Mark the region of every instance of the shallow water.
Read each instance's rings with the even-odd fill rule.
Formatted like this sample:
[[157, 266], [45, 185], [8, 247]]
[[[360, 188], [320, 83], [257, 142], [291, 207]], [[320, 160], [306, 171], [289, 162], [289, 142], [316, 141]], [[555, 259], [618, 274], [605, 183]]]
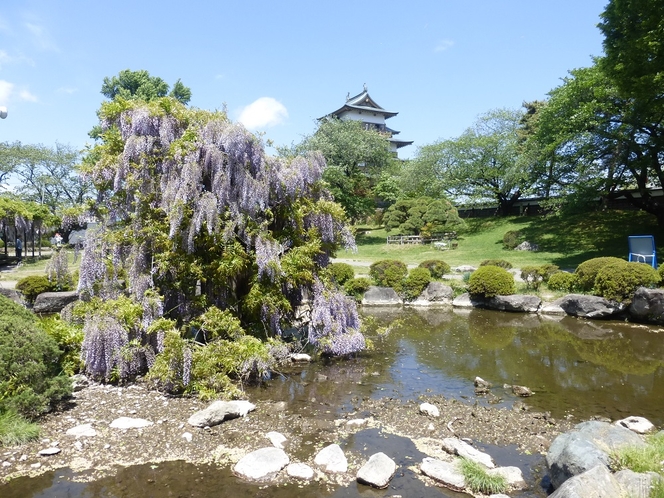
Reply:
[[[357, 410], [362, 399], [388, 397], [404, 400], [415, 399], [420, 395], [433, 394], [508, 407], [518, 401], [559, 418], [569, 413], [582, 420], [597, 415], [614, 419], [632, 415], [645, 416], [657, 425], [664, 425], [664, 337], [659, 328], [616, 322], [587, 321], [568, 317], [555, 318], [477, 310], [376, 310], [365, 311], [382, 328], [389, 327], [389, 332], [373, 336], [375, 350], [350, 360], [321, 362], [303, 366], [276, 376], [263, 386], [248, 389], [248, 399], [286, 401], [289, 411], [308, 415], [312, 404], [326, 405], [332, 419]], [[421, 497], [464, 496], [441, 488], [426, 487], [408, 468], [423, 457], [408, 439], [382, 433], [377, 429], [367, 429], [350, 436], [341, 446], [367, 457], [379, 450], [396, 456], [399, 471], [387, 490], [375, 490], [356, 484], [337, 489], [319, 489], [316, 484], [267, 487], [245, 483], [232, 476], [229, 469], [173, 462], [120, 469], [116, 476], [89, 483], [76, 482], [86, 477], [65, 469], [36, 478], [19, 478], [0, 488], [1, 497], [128, 497], [132, 496], [219, 497], [261, 496], [266, 497], [380, 497], [396, 495]], [[531, 469], [542, 466], [542, 457], [517, 454], [514, 448], [485, 447], [499, 465], [518, 465], [535, 488], [519, 496], [546, 496], [537, 483], [544, 477]], [[492, 397], [475, 397], [473, 383], [477, 375], [493, 384]], [[534, 397], [517, 399], [503, 384], [522, 384], [535, 391]]]

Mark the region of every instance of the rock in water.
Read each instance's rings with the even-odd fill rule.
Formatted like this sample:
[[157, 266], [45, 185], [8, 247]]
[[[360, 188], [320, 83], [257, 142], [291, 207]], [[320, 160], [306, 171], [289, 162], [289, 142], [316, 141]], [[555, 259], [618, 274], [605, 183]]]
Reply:
[[347, 472], [348, 466], [347, 460], [339, 445], [335, 444], [331, 444], [320, 451], [316, 456], [314, 460], [314, 463], [327, 473], [343, 473]]
[[255, 409], [255, 405], [245, 400], [237, 401], [216, 401], [206, 408], [193, 414], [188, 420], [188, 424], [195, 427], [211, 427], [219, 424], [226, 420], [246, 416], [246, 414]]
[[386, 488], [394, 475], [397, 467], [394, 461], [385, 454], [380, 452], [371, 456], [365, 465], [357, 472], [357, 481], [380, 489]]
[[142, 428], [147, 427], [153, 425], [153, 422], [144, 419], [138, 418], [123, 417], [119, 417], [111, 422], [110, 427], [112, 428], [121, 429]]
[[435, 405], [428, 403], [422, 403], [419, 408], [420, 413], [424, 414], [428, 416], [436, 418], [440, 416], [440, 414], [439, 410]]
[[643, 417], [639, 417], [633, 416], [615, 422], [615, 425], [624, 427], [630, 430], [639, 434], [645, 434], [652, 431], [656, 428], [650, 421]]
[[442, 449], [448, 453], [468, 459], [481, 464], [490, 469], [494, 468], [495, 466], [491, 456], [480, 451], [462, 440], [454, 438], [445, 438], [442, 442]]
[[239, 461], [233, 468], [233, 472], [240, 477], [248, 480], [257, 481], [264, 481], [273, 479], [278, 473], [282, 469], [289, 463], [289, 458], [283, 450], [272, 447], [267, 447], [251, 452]]
[[459, 491], [463, 490], [466, 486], [465, 479], [454, 463], [445, 462], [429, 457], [425, 457], [423, 460], [420, 468], [422, 473], [428, 476], [446, 486]]

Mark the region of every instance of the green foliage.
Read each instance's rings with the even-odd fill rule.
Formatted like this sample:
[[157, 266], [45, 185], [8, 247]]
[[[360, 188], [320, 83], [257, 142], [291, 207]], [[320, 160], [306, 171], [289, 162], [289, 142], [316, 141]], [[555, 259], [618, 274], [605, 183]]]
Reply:
[[508, 489], [507, 482], [504, 476], [498, 475], [492, 475], [488, 473], [485, 467], [481, 464], [465, 458], [461, 458], [460, 464], [462, 473], [468, 488], [475, 493], [480, 493], [484, 495], [501, 494], [505, 493]]
[[234, 316], [229, 310], [219, 310], [216, 306], [211, 306], [200, 316], [201, 324], [201, 329], [204, 334], [204, 338], [205, 342], [210, 342], [216, 339], [236, 340], [243, 336], [245, 333], [238, 318]]
[[613, 257], [601, 257], [588, 260], [580, 264], [575, 270], [576, 280], [576, 285], [581, 291], [588, 292], [592, 291], [595, 285], [595, 280], [600, 269], [609, 264], [614, 263], [625, 262], [622, 259]]
[[598, 295], [610, 300], [621, 301], [631, 300], [637, 288], [642, 286], [649, 287], [654, 286], [660, 282], [660, 277], [657, 271], [649, 265], [642, 263], [628, 262], [620, 260], [606, 264], [598, 270], [593, 291], [594, 294]]
[[8, 411], [4, 412], [0, 412], [0, 446], [16, 446], [21, 445], [38, 438], [40, 433], [40, 429], [38, 425], [30, 422], [20, 415], [13, 411]]
[[169, 94], [169, 86], [165, 81], [158, 77], [151, 76], [148, 71], [144, 70], [132, 71], [127, 69], [122, 71], [116, 76], [104, 78], [101, 93], [109, 99], [114, 99], [118, 97], [125, 99], [137, 99], [148, 101], [169, 95], [182, 103], [187, 104], [191, 98], [191, 90], [183, 85], [179, 79], [174, 85], [172, 90]]
[[540, 270], [544, 282], [547, 283], [550, 277], [556, 273], [560, 272], [560, 268], [554, 264], [548, 263], [540, 266]]
[[490, 266], [483, 266], [479, 268], [471, 274], [468, 283], [468, 290], [471, 295], [476, 296], [489, 298], [498, 295], [510, 295], [516, 292], [513, 276], [508, 271], [501, 267], [488, 265]]
[[377, 286], [394, 288], [398, 292], [400, 289], [404, 279], [408, 273], [408, 269], [405, 263], [397, 260], [380, 260], [371, 264], [369, 271], [369, 275], [373, 280]]
[[485, 266], [494, 266], [502, 268], [508, 270], [513, 268], [513, 265], [509, 262], [505, 260], [501, 259], [488, 259], [486, 260], [485, 260], [480, 263], [480, 267]]
[[73, 275], [68, 270], [68, 252], [63, 248], [55, 251], [48, 262], [45, 269], [47, 277], [54, 291], [69, 291], [73, 289], [74, 285]]
[[433, 199], [426, 197], [421, 197], [414, 199], [401, 199], [389, 207], [384, 213], [383, 220], [387, 231], [397, 230], [399, 234], [412, 235], [421, 235], [426, 238], [438, 233], [459, 229], [465, 224], [459, 217], [456, 209], [447, 199]]
[[[38, 327], [34, 319], [28, 320], [18, 315], [12, 315], [3, 313], [0, 317], [0, 412], [14, 411], [28, 418], [34, 418], [50, 410], [54, 404], [71, 393], [71, 383], [68, 377], [61, 376], [58, 363], [60, 355], [56, 342]], [[0, 295], [0, 302], [7, 299]]]
[[82, 326], [68, 323], [63, 320], [58, 316], [50, 316], [45, 318], [40, 319], [40, 326], [47, 334], [55, 340], [62, 353], [59, 361], [60, 367], [64, 373], [70, 376], [79, 372], [82, 368], [81, 353], [81, 347], [84, 337]]
[[523, 266], [521, 270], [520, 276], [526, 284], [526, 288], [531, 288], [535, 290], [539, 289], [540, 285], [544, 279], [544, 272], [541, 267], [531, 266]]
[[342, 286], [348, 281], [354, 279], [355, 276], [353, 268], [350, 264], [344, 263], [333, 263], [328, 267], [333, 278], [338, 284]]
[[570, 273], [561, 271], [553, 274], [549, 278], [547, 285], [550, 290], [557, 291], [568, 292], [572, 292], [576, 286], [577, 278], [575, 274]]
[[441, 260], [435, 259], [427, 260], [421, 262], [417, 267], [428, 269], [432, 278], [435, 279], [440, 279], [451, 271], [450, 265], [445, 262]]
[[515, 249], [518, 245], [524, 241], [525, 239], [520, 231], [510, 230], [504, 234], [503, 239], [503, 245], [505, 249], [511, 250]]
[[404, 281], [402, 287], [402, 294], [406, 300], [413, 300], [420, 296], [421, 294], [431, 281], [431, 272], [426, 268], [414, 268], [409, 271], [408, 275]]
[[179, 394], [184, 393], [189, 387], [190, 383], [192, 350], [194, 346], [192, 342], [182, 338], [180, 334], [174, 327], [174, 322], [166, 320], [157, 320], [150, 329], [151, 333], [163, 332], [163, 350], [157, 355], [153, 364], [148, 371], [147, 379], [160, 389], [170, 393]]
[[356, 300], [360, 300], [364, 294], [369, 288], [372, 284], [371, 279], [364, 277], [358, 277], [348, 281], [343, 285], [344, 292], [349, 295], [355, 297]]
[[661, 475], [662, 469], [662, 461], [664, 461], [664, 434], [659, 433], [646, 437], [646, 447], [627, 447], [611, 453], [610, 457], [611, 469], [615, 472], [626, 469], [639, 473], [655, 472]]
[[32, 275], [23, 278], [17, 282], [15, 288], [21, 292], [28, 303], [33, 303], [38, 295], [45, 292], [49, 292], [55, 289], [54, 283], [50, 282], [47, 276], [43, 275]]
[[25, 307], [3, 296], [0, 296], [0, 317], [11, 316], [29, 323], [37, 323], [37, 316]]

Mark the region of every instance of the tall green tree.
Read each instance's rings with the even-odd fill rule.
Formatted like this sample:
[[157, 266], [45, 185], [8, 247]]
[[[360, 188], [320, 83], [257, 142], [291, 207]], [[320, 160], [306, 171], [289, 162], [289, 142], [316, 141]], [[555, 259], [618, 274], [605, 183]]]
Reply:
[[[348, 217], [354, 221], [373, 213], [376, 203], [374, 187], [381, 181], [380, 175], [391, 168], [395, 159], [389, 150], [387, 141], [384, 135], [374, 130], [366, 130], [361, 122], [349, 120], [326, 119], [321, 121], [315, 133], [304, 140], [297, 148], [301, 151], [320, 151], [325, 158], [327, 164], [323, 177], [336, 201], [343, 206]], [[393, 195], [393, 187], [383, 182], [381, 192], [388, 192]]]
[[132, 71], [128, 69], [122, 71], [116, 76], [104, 78], [101, 93], [108, 98], [112, 100], [117, 97], [121, 97], [128, 100], [135, 99], [142, 100], [147, 102], [161, 97], [170, 96], [184, 104], [188, 104], [191, 98], [191, 90], [187, 87], [178, 79], [169, 94], [169, 86], [162, 78], [150, 75], [148, 71], [144, 70]]

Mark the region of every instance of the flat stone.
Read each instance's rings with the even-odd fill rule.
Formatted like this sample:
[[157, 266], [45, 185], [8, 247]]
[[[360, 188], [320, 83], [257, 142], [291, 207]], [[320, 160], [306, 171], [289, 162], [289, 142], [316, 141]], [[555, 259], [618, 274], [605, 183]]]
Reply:
[[472, 301], [469, 293], [464, 293], [457, 297], [452, 301], [452, 306], [456, 308], [473, 308], [475, 307]]
[[624, 305], [616, 302], [610, 301], [598, 296], [573, 294], [569, 294], [555, 301], [553, 304], [560, 306], [568, 315], [592, 319], [608, 319], [624, 311]]
[[144, 428], [153, 425], [153, 422], [140, 418], [123, 417], [119, 417], [111, 422], [110, 427], [112, 428], [121, 429]]
[[286, 468], [286, 472], [288, 476], [297, 479], [305, 480], [309, 480], [313, 479], [314, 475], [314, 471], [309, 465], [302, 463], [291, 463]]
[[191, 433], [187, 432], [184, 432], [181, 437], [185, 439], [187, 442], [191, 442], [193, 438], [193, 436]]
[[440, 416], [440, 414], [439, 410], [435, 405], [428, 403], [422, 403], [419, 407], [419, 412], [428, 416], [436, 418]]
[[240, 477], [248, 480], [257, 481], [264, 481], [271, 480], [285, 467], [289, 464], [289, 458], [283, 450], [272, 447], [266, 447], [252, 452], [241, 459], [233, 468], [233, 472]]
[[296, 362], [311, 362], [312, 359], [310, 355], [303, 353], [298, 353], [296, 354], [291, 354], [290, 357], [291, 361]]
[[363, 306], [389, 306], [402, 305], [403, 301], [399, 296], [394, 289], [387, 287], [370, 286], [364, 295], [361, 302]]
[[320, 451], [315, 457], [314, 462], [322, 470], [327, 473], [343, 473], [347, 472], [348, 464], [346, 457], [339, 445], [335, 444], [331, 444]]
[[397, 467], [395, 462], [384, 453], [380, 452], [371, 456], [365, 465], [361, 467], [356, 476], [358, 482], [372, 486], [381, 489], [386, 488], [394, 475]]
[[266, 436], [270, 441], [273, 446], [279, 449], [284, 449], [284, 443], [288, 440], [285, 436], [277, 432], [271, 431], [266, 434]]
[[347, 421], [346, 424], [347, 427], [360, 427], [364, 426], [368, 424], [368, 419], [364, 418], [365, 419], [352, 419]]
[[450, 454], [459, 456], [481, 464], [490, 469], [496, 468], [491, 456], [485, 453], [480, 451], [462, 440], [455, 438], [446, 438], [442, 440], [442, 449]]
[[465, 479], [455, 463], [446, 462], [429, 457], [425, 457], [422, 462], [420, 469], [422, 473], [442, 484], [455, 490], [463, 490], [466, 486]]
[[56, 447], [52, 447], [44, 449], [43, 449], [38, 452], [39, 455], [44, 456], [50, 456], [55, 455], [61, 452], [61, 449]]
[[64, 292], [46, 292], [38, 295], [35, 300], [33, 307], [33, 311], [36, 313], [58, 313], [67, 305], [78, 300], [78, 293], [75, 291], [68, 291]]
[[235, 401], [216, 401], [203, 410], [195, 413], [188, 419], [188, 424], [192, 426], [201, 428], [206, 427], [211, 427], [219, 424], [226, 420], [245, 416], [251, 411], [255, 410], [255, 405], [245, 400], [237, 400]]
[[655, 430], [655, 427], [650, 421], [643, 417], [633, 416], [615, 422], [615, 425], [623, 427], [628, 429], [639, 434], [646, 434]]
[[655, 472], [637, 473], [628, 469], [624, 469], [614, 474], [614, 476], [625, 492], [625, 496], [632, 498], [649, 498], [650, 494], [651, 486], [653, 486], [655, 480], [660, 480], [664, 479]]
[[515, 466], [508, 466], [506, 467], [499, 467], [492, 469], [488, 469], [487, 473], [491, 475], [498, 475], [503, 477], [511, 489], [518, 490], [526, 489], [527, 485], [524, 479], [521, 469]]
[[84, 424], [76, 426], [67, 430], [66, 434], [77, 438], [82, 437], [95, 437], [97, 434], [96, 430], [91, 426], [93, 425], [89, 424]]

